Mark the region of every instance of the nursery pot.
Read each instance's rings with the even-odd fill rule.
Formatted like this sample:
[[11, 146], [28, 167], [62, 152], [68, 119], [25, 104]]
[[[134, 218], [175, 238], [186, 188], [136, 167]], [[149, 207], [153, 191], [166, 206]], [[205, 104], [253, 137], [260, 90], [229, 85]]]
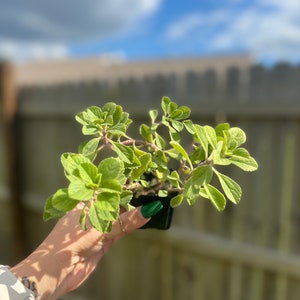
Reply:
[[142, 195], [137, 198], [133, 197], [132, 201], [131, 199], [131, 204], [136, 207], [139, 206], [152, 202], [159, 200], [162, 203], [163, 207], [159, 212], [155, 215], [143, 226], [139, 229], [155, 228], [156, 229], [166, 230], [170, 228], [173, 214], [173, 209], [170, 205], [170, 201], [173, 196], [174, 198], [174, 195], [166, 197], [160, 197], [156, 195]]

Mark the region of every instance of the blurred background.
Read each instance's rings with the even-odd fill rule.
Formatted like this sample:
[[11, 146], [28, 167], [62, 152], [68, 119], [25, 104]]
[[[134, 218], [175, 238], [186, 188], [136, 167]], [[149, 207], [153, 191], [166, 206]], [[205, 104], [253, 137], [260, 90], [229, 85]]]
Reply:
[[63, 298], [67, 300], [109, 299], [206, 300], [286, 300], [300, 299], [300, 213], [298, 173], [300, 166], [298, 151], [300, 140], [300, 50], [300, 2], [296, 0], [249, 0], [202, 1], [140, 0], [110, 0], [94, 1], [72, 0], [44, 2], [31, 0], [25, 2], [0, 0], [0, 95], [1, 99], [0, 158], [0, 263], [13, 265], [36, 247], [55, 224], [41, 220], [43, 207], [48, 196], [66, 184], [60, 162], [60, 153], [77, 150], [77, 146], [84, 138], [73, 116], [89, 105], [101, 105], [110, 100], [124, 106], [134, 120], [148, 122], [147, 110], [159, 107], [162, 96], [168, 96], [177, 103], [192, 107], [192, 119], [202, 124], [215, 125], [220, 122], [229, 122], [244, 129], [247, 134], [247, 147], [259, 163], [259, 171], [248, 174], [231, 168], [228, 173], [243, 187], [242, 201], [236, 206], [229, 203], [223, 213], [218, 213], [208, 201], [199, 202], [192, 207], [185, 205], [175, 210], [172, 227], [167, 231], [139, 230], [114, 246], [101, 262], [97, 270], [81, 288]]

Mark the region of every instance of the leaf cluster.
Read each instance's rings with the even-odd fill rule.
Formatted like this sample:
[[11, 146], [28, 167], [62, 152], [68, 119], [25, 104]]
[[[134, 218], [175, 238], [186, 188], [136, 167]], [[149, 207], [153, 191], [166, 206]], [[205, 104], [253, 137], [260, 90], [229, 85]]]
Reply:
[[[131, 208], [130, 202], [132, 198], [147, 194], [154, 194], [163, 197], [172, 195], [171, 204], [174, 208], [186, 200], [190, 206], [202, 198], [209, 199], [218, 211], [225, 209], [226, 199], [236, 204], [241, 200], [242, 190], [236, 181], [219, 171], [217, 166], [224, 166], [233, 165], [245, 171], [255, 171], [258, 167], [257, 162], [242, 145], [246, 142], [246, 133], [238, 127], [232, 127], [227, 123], [219, 124], [215, 127], [197, 124], [190, 119], [190, 108], [186, 106], [179, 106], [167, 97], [163, 97], [161, 104], [161, 111], [155, 110], [149, 110], [150, 123], [139, 125], [139, 138], [133, 138], [127, 135], [128, 128], [132, 121], [120, 105], [110, 102], [101, 107], [93, 106], [88, 108], [76, 115], [75, 120], [82, 125], [82, 134], [92, 137], [79, 145], [78, 153], [65, 153], [60, 156], [65, 175], [69, 182], [68, 187], [60, 189], [47, 200], [44, 211], [44, 220], [60, 217], [80, 203], [82, 207], [80, 223], [84, 230], [87, 226], [87, 221], [100, 232], [109, 232], [112, 224], [118, 218], [120, 207], [127, 209]], [[96, 159], [104, 149], [111, 151], [111, 156], [97, 164]], [[187, 151], [182, 142], [183, 135], [189, 135], [192, 144], [191, 151]], [[212, 184], [214, 176], [218, 179], [219, 187]], [[177, 170], [170, 167], [175, 161], [178, 166]], [[163, 136], [162, 131], [167, 132], [167, 136]]]

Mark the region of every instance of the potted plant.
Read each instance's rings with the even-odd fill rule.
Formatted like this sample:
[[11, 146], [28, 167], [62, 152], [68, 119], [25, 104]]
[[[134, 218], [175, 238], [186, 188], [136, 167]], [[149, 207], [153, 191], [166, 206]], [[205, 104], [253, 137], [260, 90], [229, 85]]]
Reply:
[[[215, 128], [194, 123], [190, 118], [190, 109], [186, 106], [179, 106], [167, 97], [163, 97], [161, 104], [161, 113], [156, 110], [149, 110], [150, 121], [149, 125], [143, 124], [139, 125], [139, 138], [134, 138], [128, 135], [127, 130], [132, 121], [120, 105], [109, 102], [102, 107], [92, 106], [77, 114], [75, 118], [82, 126], [82, 134], [92, 137], [87, 141], [81, 143], [77, 153], [62, 153], [61, 162], [64, 169], [64, 173], [69, 182], [68, 187], [60, 189], [47, 200], [44, 210], [44, 219], [58, 218], [74, 208], [79, 202], [84, 203], [80, 219], [81, 226], [85, 230], [87, 218], [92, 226], [102, 232], [109, 232], [113, 221], [118, 219], [120, 208], [130, 209], [140, 204], [144, 201], [151, 201], [148, 197], [160, 198], [167, 210], [155, 216], [149, 226], [165, 229], [169, 227], [173, 207], [177, 207], [185, 200], [191, 206], [201, 198], [209, 199], [218, 211], [222, 211], [226, 204], [226, 198], [236, 204], [240, 201], [242, 193], [241, 187], [231, 178], [217, 170], [217, 166], [235, 165], [245, 171], [255, 171], [259, 165], [246, 149], [240, 146], [246, 142], [246, 133], [238, 127], [232, 127], [227, 123], [218, 124]], [[183, 146], [182, 136], [190, 139], [190, 151]], [[213, 177], [217, 178], [216, 184], [212, 184]]]

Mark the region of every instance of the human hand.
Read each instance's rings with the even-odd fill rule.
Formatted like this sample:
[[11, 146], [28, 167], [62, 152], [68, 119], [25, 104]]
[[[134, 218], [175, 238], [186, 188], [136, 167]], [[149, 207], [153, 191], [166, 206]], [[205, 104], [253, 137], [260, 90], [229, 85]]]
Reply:
[[10, 270], [19, 278], [26, 277], [30, 282], [34, 282], [41, 300], [48, 299], [57, 299], [66, 293], [79, 287], [95, 269], [99, 261], [112, 245], [117, 241], [134, 230], [142, 226], [156, 213], [163, 207], [160, 202], [154, 203], [129, 211], [120, 213], [118, 221], [113, 223], [111, 232], [107, 233], [101, 233], [91, 227], [85, 231], [81, 230], [78, 220], [82, 208], [77, 207], [60, 219], [48, 236], [36, 250], [24, 260]]

